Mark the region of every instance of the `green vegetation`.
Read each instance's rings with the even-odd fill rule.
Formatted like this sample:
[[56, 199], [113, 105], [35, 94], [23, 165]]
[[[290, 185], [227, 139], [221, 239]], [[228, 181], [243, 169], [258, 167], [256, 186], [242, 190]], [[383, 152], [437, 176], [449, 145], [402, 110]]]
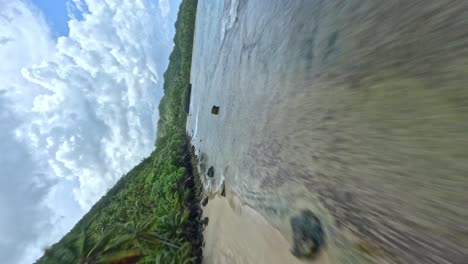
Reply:
[[47, 249], [36, 264], [75, 263], [79, 264], [120, 263], [189, 263], [194, 259], [189, 242], [184, 235], [184, 230], [189, 219], [189, 211], [183, 203], [194, 194], [189, 189], [182, 187], [182, 183], [189, 173], [183, 165], [187, 157], [185, 138], [185, 127], [187, 116], [183, 109], [189, 84], [192, 50], [193, 35], [197, 2], [196, 0], [185, 0], [181, 3], [178, 15], [174, 40], [174, 49], [171, 54], [168, 68], [164, 75], [164, 94], [159, 107], [160, 115], [155, 151], [119, 180], [91, 209], [75, 226], [72, 230], [57, 243]]

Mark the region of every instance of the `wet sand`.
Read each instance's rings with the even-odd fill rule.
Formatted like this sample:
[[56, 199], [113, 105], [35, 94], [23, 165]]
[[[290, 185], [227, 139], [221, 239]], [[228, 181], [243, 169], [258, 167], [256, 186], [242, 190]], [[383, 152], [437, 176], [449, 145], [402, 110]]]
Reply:
[[206, 242], [204, 250], [204, 263], [209, 264], [263, 264], [307, 263], [326, 264], [332, 263], [331, 262], [326, 252], [322, 251], [318, 257], [312, 261], [302, 261], [297, 259], [289, 252], [290, 246], [289, 242], [281, 233], [268, 223], [266, 219], [249, 206], [242, 205], [240, 201], [236, 196], [230, 195], [223, 197], [217, 195], [208, 202], [208, 204], [204, 209], [204, 215], [209, 217], [209, 223], [205, 231], [204, 235]]

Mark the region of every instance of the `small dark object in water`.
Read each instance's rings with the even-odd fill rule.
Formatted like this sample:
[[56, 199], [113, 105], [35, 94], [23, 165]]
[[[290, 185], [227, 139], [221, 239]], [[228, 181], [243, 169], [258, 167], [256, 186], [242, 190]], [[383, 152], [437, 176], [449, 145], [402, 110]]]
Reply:
[[207, 198], [209, 197], [205, 197], [202, 202], [202, 205], [204, 208], [207, 204], [209, 199]]
[[209, 222], [209, 218], [207, 217], [206, 217], [201, 221], [204, 226], [207, 226]]
[[216, 106], [214, 104], [211, 110], [211, 113], [217, 115], [219, 112], [219, 106]]
[[324, 236], [322, 226], [320, 220], [309, 210], [305, 210], [301, 212], [301, 215], [293, 217], [291, 220], [291, 224], [293, 232], [293, 240], [294, 242], [292, 250], [291, 248], [291, 253], [298, 258], [309, 258], [313, 257], [324, 243]]
[[212, 165], [208, 170], [207, 175], [209, 177], [213, 177], [214, 175], [214, 169]]
[[225, 183], [223, 183], [221, 192], [221, 196], [225, 197], [226, 196], [225, 187]]

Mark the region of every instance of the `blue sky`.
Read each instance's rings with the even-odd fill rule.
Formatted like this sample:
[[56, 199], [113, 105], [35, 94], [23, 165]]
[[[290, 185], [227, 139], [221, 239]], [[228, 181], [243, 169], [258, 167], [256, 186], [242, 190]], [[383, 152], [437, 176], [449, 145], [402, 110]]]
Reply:
[[40, 9], [40, 11], [44, 14], [47, 23], [52, 31], [53, 37], [57, 38], [61, 36], [68, 36], [69, 30], [68, 23], [69, 17], [68, 12], [71, 12], [73, 16], [80, 19], [82, 17], [80, 11], [76, 8], [71, 0], [32, 0], [33, 4]]
[[54, 37], [64, 36], [68, 35], [69, 30], [67, 22], [69, 18], [67, 12], [67, 5], [66, 3], [70, 0], [32, 0], [33, 4], [39, 8], [42, 11], [46, 18], [46, 20], [52, 31]]

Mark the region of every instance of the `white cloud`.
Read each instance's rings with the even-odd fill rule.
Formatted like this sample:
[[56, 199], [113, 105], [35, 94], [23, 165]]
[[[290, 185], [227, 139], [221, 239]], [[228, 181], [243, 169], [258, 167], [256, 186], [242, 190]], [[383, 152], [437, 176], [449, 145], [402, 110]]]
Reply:
[[170, 11], [170, 5], [169, 0], [159, 0], [159, 7], [161, 11], [162, 17], [165, 18], [169, 15]]
[[[171, 11], [167, 2], [160, 3], [150, 0], [74, 0], [77, 10], [87, 10], [78, 20], [71, 15], [69, 36], [52, 40], [46, 22], [35, 8], [19, 0], [0, 2], [0, 83], [0, 109], [3, 114], [0, 136], [12, 144], [0, 144], [0, 152], [18, 149], [16, 159], [5, 159], [2, 163], [8, 163], [10, 167], [0, 168], [1, 175], [0, 203], [6, 206], [12, 198], [18, 201], [6, 207], [9, 214], [25, 219], [24, 226], [29, 236], [20, 236], [7, 231], [16, 229], [13, 219], [0, 217], [0, 256], [12, 255], [3, 252], [3, 242], [12, 245], [4, 250], [15, 250], [16, 256], [23, 254], [24, 258], [0, 259], [2, 263], [29, 263], [40, 255], [40, 248], [61, 237], [78, 219], [93, 204], [125, 173], [151, 152], [156, 133], [157, 105], [162, 94], [162, 74], [167, 66], [167, 60], [172, 45], [167, 27], [168, 22], [162, 19]], [[35, 191], [25, 197], [13, 195], [23, 190], [21, 186], [29, 186]], [[13, 169], [18, 166], [23, 166], [17, 173]]]
[[6, 100], [5, 92], [0, 92], [0, 148], [2, 152], [0, 156], [0, 209], [0, 253], [0, 263], [17, 263], [21, 260], [24, 248], [28, 248], [32, 242], [36, 241], [45, 235], [45, 230], [50, 230], [52, 221], [51, 212], [44, 202], [48, 194], [54, 183], [52, 179], [44, 175], [40, 165], [33, 158], [25, 146], [18, 142], [13, 133], [12, 129], [17, 128], [20, 122], [17, 117], [10, 109], [12, 104]]
[[43, 17], [39, 15], [31, 6], [16, 0], [11, 1], [2, 1], [0, 4], [0, 40], [0, 57], [3, 61], [0, 64], [0, 90], [8, 90], [8, 97], [13, 97], [21, 100], [21, 104], [17, 104], [18, 111], [30, 106], [38, 88], [30, 85], [21, 76], [20, 69], [26, 64], [32, 64], [39, 63], [53, 53], [54, 48], [54, 44], [51, 40], [49, 31], [46, 23]]
[[[35, 96], [40, 88], [31, 84], [21, 76], [20, 70], [24, 65], [38, 63], [54, 52], [54, 43], [50, 40], [49, 32], [44, 19], [33, 12], [32, 7], [18, 1], [1, 1], [0, 6], [0, 57], [0, 68], [0, 209], [0, 263], [18, 263], [33, 262], [30, 258], [23, 258], [25, 249], [35, 251], [37, 257], [41, 243], [49, 243], [53, 241], [42, 239], [46, 235], [45, 231], [50, 230], [54, 215], [45, 202], [54, 182], [51, 177], [46, 176], [46, 167], [31, 154], [27, 146], [21, 143], [16, 136], [15, 129], [19, 128], [24, 121], [22, 118], [31, 106]], [[34, 250], [31, 246], [37, 242]]]
[[158, 62], [167, 58], [169, 44], [157, 40], [166, 34], [157, 26], [162, 23], [157, 5], [152, 1], [136, 1], [110, 0], [108, 1], [90, 1], [86, 2], [89, 13], [85, 13], [83, 20], [72, 19], [69, 21], [70, 33], [69, 37], [60, 37], [57, 42], [55, 53], [47, 62], [23, 69], [23, 76], [32, 83], [43, 88], [43, 92], [35, 97], [29, 115], [30, 121], [24, 125], [22, 137], [37, 149], [42, 149], [57, 177], [78, 179], [80, 186], [74, 189], [75, 196], [83, 209], [88, 209], [119, 177], [151, 152], [155, 136], [155, 110], [161, 94], [162, 72]]

